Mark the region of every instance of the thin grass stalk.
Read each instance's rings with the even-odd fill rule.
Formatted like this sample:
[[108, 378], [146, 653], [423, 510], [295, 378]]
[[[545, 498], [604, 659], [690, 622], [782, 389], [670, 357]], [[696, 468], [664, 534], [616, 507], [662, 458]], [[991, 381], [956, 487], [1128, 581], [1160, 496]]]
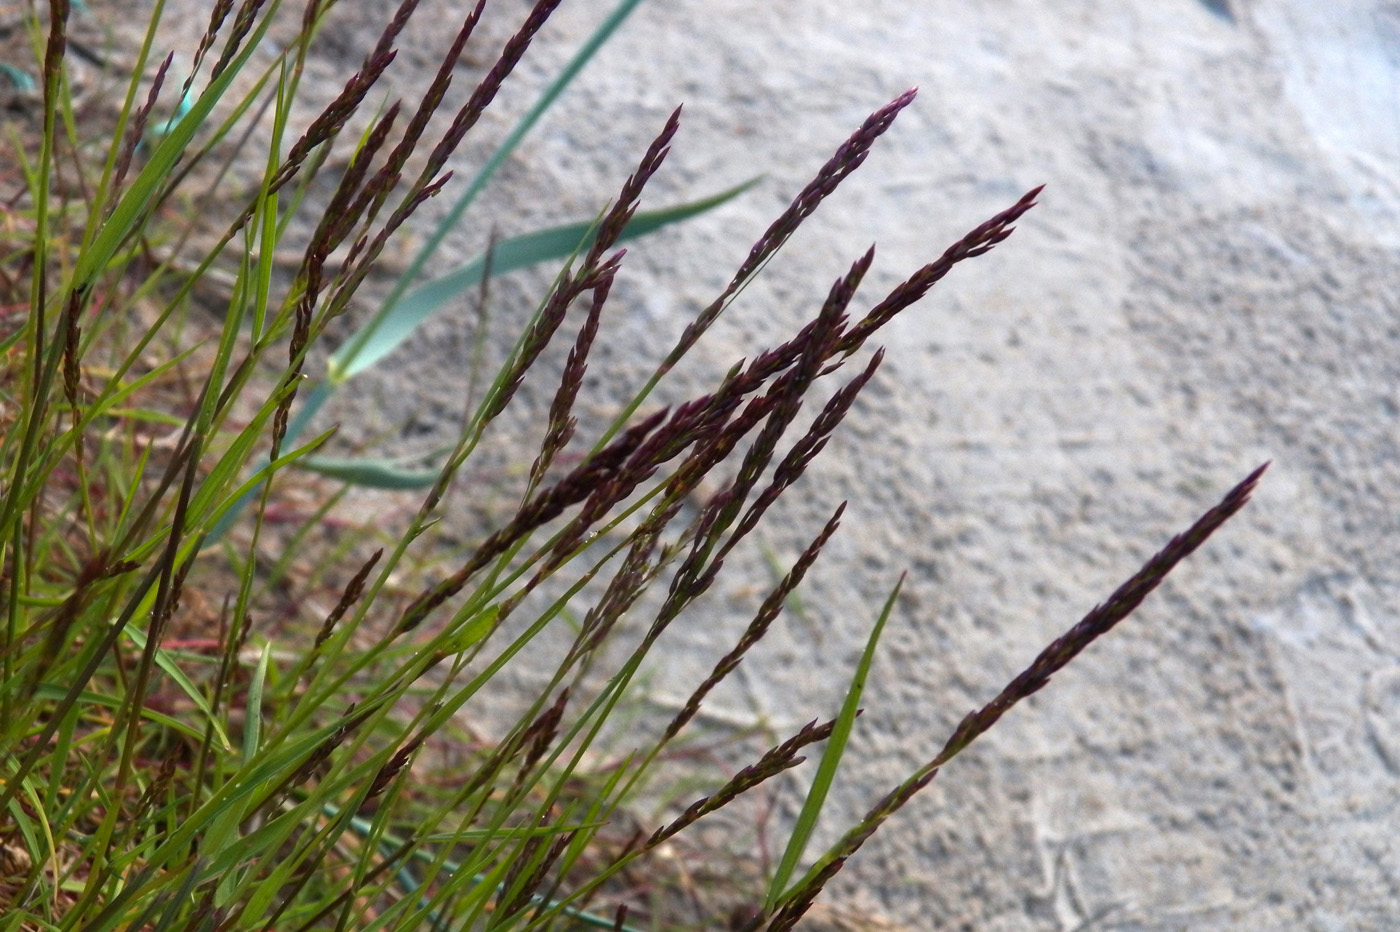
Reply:
[[[705, 815], [714, 811], [773, 776], [801, 762], [801, 758], [794, 758], [795, 751], [807, 743], [829, 737], [832, 722], [813, 733], [814, 722], [788, 742], [774, 749], [759, 762], [737, 774], [725, 788], [697, 802], [684, 815], [669, 826], [658, 830], [649, 841], [622, 857], [595, 882], [600, 883], [613, 873]], [[774, 593], [765, 603], [759, 617], [742, 638], [739, 646], [720, 662], [715, 674], [696, 691], [700, 696], [736, 667], [740, 658], [766, 630], [766, 624], [781, 606], [783, 595]], [[647, 752], [620, 794], [625, 796], [666, 744], [689, 719], [684, 708], [663, 735]], [[834, 530], [840, 514], [839, 510], [815, 543], [805, 552], [793, 574], [785, 582], [790, 590], [814, 559], [821, 546]], [[675, 604], [669, 603], [661, 609], [656, 622], [627, 665], [632, 669], [640, 661], [665, 625], [665, 618], [678, 610]], [[563, 902], [568, 903], [596, 888], [596, 884], [578, 890]], [[622, 683], [626, 681], [627, 673], [618, 675]]]
[[[35, 203], [35, 227], [31, 279], [31, 304], [26, 339], [32, 364], [25, 390], [30, 403], [22, 408], [20, 424], [21, 444], [0, 513], [0, 528], [8, 528], [19, 518], [22, 489], [26, 500], [32, 502], [36, 497], [29, 488], [29, 465], [47, 421], [50, 386], [56, 361], [47, 346], [48, 276], [48, 248], [51, 238], [49, 215], [51, 182], [55, 157], [56, 129], [69, 8], [68, 0], [50, 0], [50, 25], [43, 62], [43, 127], [36, 179], [32, 187]], [[29, 562], [27, 542], [16, 529], [12, 536], [13, 548], [9, 561], [14, 580], [27, 575]], [[13, 614], [18, 611], [17, 600], [11, 604], [12, 632], [18, 628]], [[60, 321], [59, 332], [66, 330], [66, 321]], [[19, 591], [27, 590], [27, 583], [19, 583]]]
[[[223, 698], [230, 689], [238, 655], [251, 629], [252, 617], [229, 617], [230, 598], [226, 593], [219, 615], [219, 640], [222, 646], [219, 655], [219, 666], [214, 680], [211, 707], [215, 709], [223, 709]], [[213, 775], [208, 772], [216, 733], [215, 723], [212, 718], [206, 726], [192, 770], [195, 786], [207, 785]]]
[[[411, 772], [405, 768], [389, 784], [387, 793], [369, 821], [356, 815], [350, 819], [349, 826], [358, 838], [359, 852], [353, 863], [353, 876], [349, 884], [350, 889], [362, 891], [362, 896], [372, 899], [396, 895], [389, 889], [396, 885], [409, 897], [417, 890], [418, 882], [403, 869], [396, 870], [393, 876], [381, 876], [383, 872], [376, 870], [377, 863], [402, 843], [392, 832], [395, 815], [402, 800], [407, 796], [411, 782]], [[424, 857], [423, 848], [417, 847], [408, 856], [418, 860]], [[335, 808], [328, 802], [327, 807]]]
[[[325, 261], [349, 232], [356, 219], [345, 212], [370, 164], [385, 141], [398, 113], [398, 107], [395, 103], [377, 122], [356, 154], [333, 195], [321, 222], [313, 234], [300, 272], [301, 292], [296, 301], [293, 332], [288, 347], [288, 366], [283, 382], [283, 397], [273, 421], [271, 459], [277, 459], [287, 432], [289, 414], [302, 373], [304, 355], [310, 343], [314, 309], [320, 293]], [[386, 63], [392, 56], [386, 53], [378, 58]], [[358, 108], [360, 101], [356, 100], [353, 107]]]
[[[608, 564], [622, 548], [621, 544], [601, 558], [575, 582], [490, 664], [469, 683], [455, 690], [450, 701], [443, 706], [440, 714], [449, 715], [459, 708], [495, 677], [504, 664], [513, 659], [546, 625], [555, 621], [563, 608], [572, 602], [603, 566]], [[571, 666], [576, 663], [581, 652], [572, 649], [560, 665], [547, 689], [541, 691], [531, 709], [525, 712], [516, 728], [509, 733], [491, 759], [500, 763], [483, 768], [483, 772], [496, 769], [515, 756], [523, 743], [527, 724], [532, 717], [540, 715], [546, 698], [560, 685]], [[481, 650], [490, 634], [499, 628], [501, 622], [519, 601], [513, 596], [499, 604], [489, 632], [482, 636], [472, 648], [473, 656]], [[639, 547], [633, 545], [622, 568], [609, 585], [609, 595], [616, 598], [619, 589], [627, 585], [619, 580], [628, 579], [629, 566], [635, 566]], [[475, 777], [463, 791], [461, 799], [468, 798], [478, 784]], [[430, 663], [439, 663], [443, 656], [440, 647]], [[632, 591], [622, 595], [621, 600], [635, 598], [638, 592]], [[452, 687], [450, 678], [441, 686], [444, 692]], [[453, 638], [450, 628], [438, 638]], [[430, 724], [424, 728], [436, 727]]]
[[[644, 638], [605, 689], [560, 743], [560, 750], [567, 745], [578, 747], [573, 758], [555, 784], [543, 806], [551, 804], [561, 786], [581, 760], [581, 756], [596, 737], [604, 722], [608, 720], [620, 697], [654, 642], [654, 638]], [[759, 764], [740, 773], [726, 788], [697, 804], [691, 821], [725, 804], [738, 794], [754, 787], [776, 773], [799, 762], [791, 759], [791, 753], [808, 740], [821, 740], [829, 732], [809, 727], [764, 758]], [[626, 858], [590, 883], [556, 904], [545, 917], [553, 916], [581, 897], [585, 896], [632, 858]], [[625, 795], [660, 749], [658, 745], [647, 753], [620, 795]], [[586, 727], [586, 734], [575, 744], [575, 736]], [[777, 759], [784, 756], [788, 762], [784, 765]], [[556, 759], [561, 751], [556, 751], [550, 760]], [[623, 774], [620, 769], [615, 776], [620, 780]]]
[[[464, 212], [538, 120], [638, 4], [641, 0], [623, 0], [549, 85], [536, 103], [489, 159], [413, 259], [384, 303], [376, 321], [384, 318], [402, 299], [413, 282], [417, 280], [449, 231], [457, 226]], [[453, 150], [493, 98], [503, 79], [523, 54], [533, 36], [548, 18], [557, 3], [540, 2], [519, 32], [511, 39], [501, 57], [457, 116], [451, 129], [429, 158], [428, 166], [420, 176], [418, 185], [424, 185], [445, 163], [445, 154]], [[346, 358], [352, 359], [370, 338], [377, 324], [371, 322]]]
[[[463, 410], [464, 414], [464, 433], [469, 427], [473, 411], [477, 410], [476, 399], [485, 357], [490, 326], [490, 309], [491, 287], [495, 266], [496, 252], [500, 239], [499, 229], [493, 227], [489, 236], [487, 246], [483, 254], [482, 273], [476, 296], [475, 307], [474, 336], [469, 365]], [[451, 475], [445, 467], [443, 477], [435, 487], [435, 495], [425, 500], [425, 512], [435, 509], [445, 491]], [[464, 449], [460, 447], [448, 461], [460, 464], [463, 460], [460, 456]]]
[[611, 281], [623, 255], [619, 253], [597, 267], [586, 267], [576, 276], [565, 272], [559, 287], [552, 292], [539, 313], [526, 331], [520, 347], [506, 367], [475, 420], [477, 430], [483, 428], [503, 412], [522, 383], [527, 372], [535, 363], [561, 325], [569, 306], [586, 291]]
[[[291, 932], [307, 932], [320, 927], [322, 922], [338, 910], [343, 910], [357, 893], [357, 889], [346, 889], [328, 902], [318, 911]], [[372, 882], [380, 875], [392, 870], [403, 861], [411, 857], [416, 849], [417, 841], [411, 838], [404, 841], [394, 850], [383, 856], [379, 864], [375, 865], [365, 877], [364, 883]], [[269, 929], [280, 920], [282, 912], [289, 908], [292, 902], [290, 898], [269, 920]]]
[[489, 537], [460, 569], [445, 581], [420, 594], [402, 614], [395, 630], [400, 634], [415, 629], [432, 610], [460, 591], [474, 574], [527, 534], [556, 517], [569, 507], [588, 498], [599, 486], [618, 474], [627, 464], [628, 458], [663, 420], [666, 412], [660, 412], [629, 429], [608, 449], [591, 457], [549, 489], [541, 493], [528, 503], [499, 531]]
[[650, 852], [703, 817], [716, 811], [770, 779], [802, 763], [806, 759], [798, 754], [804, 747], [828, 739], [835, 724], [834, 720], [819, 724], [813, 720], [788, 739], [770, 749], [757, 762], [743, 768], [715, 792], [696, 801], [672, 822], [659, 828], [646, 840], [618, 859], [609, 867], [581, 885], [567, 896], [559, 899], [547, 911], [531, 924], [531, 928], [545, 928], [550, 921], [570, 908], [573, 903], [589, 896], [621, 869]]
[[1013, 224], [1035, 205], [1044, 185], [1039, 185], [1027, 192], [1013, 205], [977, 227], [944, 252], [940, 258], [920, 269], [898, 286], [860, 322], [853, 327], [840, 344], [840, 352], [848, 355], [860, 346], [872, 334], [900, 312], [918, 301], [959, 262], [985, 254], [1009, 237], [1015, 228]]
[[[490, 676], [490, 672], [485, 672], [487, 673], [483, 673], [482, 677], [479, 677], [479, 679], [486, 679], [487, 676]], [[454, 706], [463, 700], [461, 698], [457, 698], [454, 701]], [[469, 693], [474, 690], [463, 690], [463, 693]], [[526, 640], [523, 637], [522, 640]], [[487, 770], [491, 770], [488, 767]], [[528, 637], [528, 635], [525, 636]], [[446, 710], [449, 711], [449, 709]]]
[[141, 583], [128, 599], [124, 608], [109, 627], [104, 636], [86, 650], [74, 678], [63, 698], [55, 705], [48, 721], [35, 736], [28, 751], [20, 757], [0, 791], [0, 811], [5, 811], [28, 776], [44, 755], [44, 749], [55, 733], [71, 712], [85, 685], [95, 674], [150, 589], [158, 580], [162, 568], [154, 566], [148, 570]]
[[[717, 496], [702, 512], [690, 553], [672, 578], [666, 600], [645, 637], [646, 644], [653, 643], [681, 612], [712, 585], [728, 554], [741, 538], [757, 525], [756, 518], [725, 539], [724, 534], [738, 512], [735, 501], [743, 490], [736, 485]], [[836, 394], [826, 408], [831, 417], [818, 417], [812, 430], [829, 431], [838, 422], [855, 396], [873, 374], [880, 361], [878, 353], [866, 371]], [[752, 403], [745, 414], [763, 415], [785, 397], [795, 380], [774, 388], [764, 400], [767, 404]], [[735, 436], [747, 431], [750, 425], [742, 415], [735, 423], [738, 429], [728, 429], [721, 439], [707, 446], [706, 450], [724, 451], [733, 446]]]
[[[126, 180], [133, 158], [144, 137], [150, 116], [158, 100], [174, 56], [172, 50], [158, 67], [147, 94], [144, 105], [136, 109], [129, 126], [125, 126], [126, 114], [134, 103], [136, 80], [131, 82], [125, 104], [114, 135], [114, 143], [116, 138], [124, 138], [125, 142], [118, 150], [114, 148], [115, 160], [111, 170], [110, 188], [114, 195], [119, 195]], [[149, 30], [143, 52], [147, 54], [153, 36]], [[144, 57], [138, 57], [138, 67], [133, 70], [133, 75], [139, 75]], [[110, 208], [111, 201], [99, 193], [98, 197]], [[157, 11], [152, 17], [159, 17]]]
[[[74, 290], [81, 292], [88, 290], [98, 274], [107, 269], [119, 249], [149, 217], [168, 189], [167, 183], [180, 158], [184, 154], [196, 131], [208, 119], [215, 105], [228, 90], [238, 69], [219, 74], [194, 102], [188, 113], [165, 134], [128, 190], [118, 199], [110, 215], [100, 224], [80, 255], [73, 271]], [[269, 18], [253, 27], [248, 47], [239, 52], [236, 62], [239, 68], [245, 65], [269, 26]]]
[[[648, 578], [657, 572], [638, 565], [654, 543], [654, 534], [648, 535], [643, 531], [640, 536], [651, 537], [650, 545], [646, 540], [634, 542], [624, 563], [611, 582], [597, 613], [587, 622], [567, 655], [560, 663], [548, 687], [539, 692], [540, 697], [521, 719], [521, 724], [511, 731], [461, 794], [462, 799], [470, 797], [524, 747], [530, 735], [539, 731], [542, 726], [537, 723], [526, 726], [531, 716], [542, 716], [544, 720], [556, 722], [558, 716], [539, 712], [544, 699], [558, 687], [572, 668], [596, 646], [596, 642], [642, 590], [636, 576], [645, 573]], [[536, 632], [549, 622], [559, 608], [568, 604], [596, 572], [613, 557], [611, 553], [601, 559], [527, 631], [521, 635], [493, 666], [501, 664], [531, 640]], [[528, 788], [524, 781], [545, 746], [537, 742], [518, 772], [515, 795], [522, 795]], [[489, 668], [478, 676], [474, 683], [462, 688], [445, 711], [449, 712], [465, 701], [494, 675]], [[530, 776], [530, 787], [538, 781], [557, 756], [557, 752], [545, 765]], [[504, 617], [509, 611], [509, 603], [503, 603], [500, 616]], [[590, 712], [581, 717], [581, 721], [589, 719]], [[605, 616], [601, 621], [596, 620], [598, 613]], [[564, 743], [572, 740], [572, 734]]]
[[181, 94], [182, 98], [189, 94], [195, 77], [199, 70], [208, 51], [213, 45], [229, 12], [232, 10], [233, 0], [215, 0], [210, 9], [209, 23], [201, 37], [192, 58], [189, 76], [184, 84]]
[[[595, 739], [645, 655], [647, 645], [643, 645], [630, 656], [617, 675], [613, 677], [601, 695], [595, 699], [572, 726], [567, 734], [557, 742], [557, 747], [548, 760], [530, 780], [530, 785], [537, 783], [541, 774], [557, 765], [556, 761], [567, 746], [575, 749], [572, 758], [554, 780], [537, 810], [542, 813], [554, 804], [560, 791], [582, 760], [582, 756]], [[493, 822], [491, 830], [495, 831], [501, 817], [499, 814]], [[567, 904], [562, 902], [557, 908], [563, 909]]]
[[603, 257], [615, 244], [636, 212], [643, 189], [664, 161], [679, 125], [680, 107], [672, 112], [662, 131], [652, 142], [637, 169], [625, 182], [617, 200], [601, 222], [575, 281], [592, 283], [594, 299], [570, 354], [550, 412], [547, 435], [531, 471], [529, 488], [537, 487], [555, 454], [565, 446], [573, 433], [575, 423], [569, 414], [586, 370], [586, 358], [596, 334], [602, 307], [606, 300], [615, 275], [616, 259], [605, 264]]
[[[778, 464], [770, 483], [755, 499], [729, 536], [719, 547], [705, 572], [710, 578], [717, 574], [725, 559], [738, 543], [756, 528], [763, 515], [784, 491], [797, 481], [813, 458], [823, 449], [831, 434], [844, 418], [860, 392], [874, 375], [883, 360], [883, 350], [874, 354], [864, 370], [839, 389], [826, 404], [810, 426]], [[727, 508], [724, 518], [726, 528], [737, 515], [737, 508]]]
[[[277, 54], [226, 118], [209, 136], [205, 144], [197, 148], [185, 148], [180, 161], [171, 167], [162, 189], [154, 198], [154, 205], [161, 206], [182, 185], [193, 170], [240, 121], [245, 121], [246, 128], [211, 181], [202, 202], [209, 203], [220, 188], [237, 152], [244, 149], [275, 95], [263, 96], [263, 91], [274, 70], [278, 71], [283, 101], [295, 95], [302, 73], [310, 39], [317, 25], [314, 14], [317, 3], [313, 0], [308, 6], [301, 30], [289, 46]], [[190, 89], [199, 67], [196, 62], [185, 82], [176, 116], [187, 114]], [[285, 123], [281, 116], [274, 120], [273, 137], [278, 144], [268, 148], [270, 154], [281, 149], [280, 142]], [[170, 253], [169, 264], [180, 254], [191, 228], [187, 227]], [[215, 257], [228, 242], [224, 240], [207, 253], [207, 260]], [[261, 98], [262, 102], [250, 120], [243, 119], [254, 102]], [[234, 229], [241, 228], [251, 217], [245, 217], [234, 222]], [[275, 13], [276, 4], [264, 19], [263, 29]], [[162, 137], [172, 131], [172, 124], [168, 122], [162, 131]], [[202, 268], [191, 276], [196, 281], [204, 276]], [[266, 176], [259, 197], [267, 197]], [[272, 190], [281, 190], [279, 184]], [[319, 164], [313, 156], [312, 163]]]
[[397, 186], [403, 169], [426, 129], [431, 118], [440, 106], [451, 84], [453, 72], [485, 8], [485, 0], [478, 0], [463, 22], [447, 52], [443, 56], [437, 72], [425, 91], [402, 136], [372, 181], [366, 185], [352, 211], [354, 216], [363, 216], [368, 223], [373, 221], [389, 192]]
[[[679, 128], [680, 107], [672, 112], [661, 131], [650, 145], [633, 174], [629, 176], [612, 208], [604, 216], [576, 274], [565, 271], [556, 286], [511, 364], [509, 374], [503, 379], [504, 385], [477, 420], [483, 425], [496, 417], [509, 401], [525, 373], [533, 364], [559, 325], [568, 306], [587, 290], [602, 289], [602, 297], [606, 297], [606, 285], [610, 285], [622, 253], [605, 260], [604, 255], [613, 248], [636, 211], [642, 191], [665, 160], [671, 142]], [[567, 379], [560, 388], [566, 392], [569, 384]]]
[[[364, 187], [354, 206], [355, 215], [364, 211], [366, 230], [356, 242], [351, 255], [338, 278], [339, 286], [328, 302], [323, 320], [337, 316], [345, 310], [350, 296], [359, 285], [386, 243], [388, 237], [423, 201], [432, 196], [446, 183], [450, 173], [430, 182], [433, 171], [425, 171], [378, 234], [370, 239], [367, 227], [392, 187], [397, 184], [400, 171], [441, 100], [450, 81], [450, 72], [480, 16], [482, 6], [477, 7], [468, 17], [440, 67], [438, 75], [430, 86], [406, 133], [378, 175]], [[509, 54], [523, 54], [531, 25], [529, 21], [516, 38], [525, 40], [509, 47], [473, 96], [473, 101], [489, 100], [515, 63], [506, 60]], [[317, 384], [298, 416], [285, 430], [294, 438], [329, 396], [331, 385], [323, 381]], [[366, 339], [376, 325], [372, 323], [363, 333]], [[386, 572], [398, 563], [396, 557], [390, 559]], [[401, 284], [413, 276], [408, 273]]]
[[314, 149], [333, 141], [343, 129], [347, 120], [359, 109], [368, 91], [375, 85], [396, 56], [397, 52], [391, 49], [367, 58], [362, 67], [347, 79], [341, 91], [312, 122], [293, 146], [270, 182], [269, 187], [273, 190], [279, 189], [291, 178]]
[[[673, 498], [661, 504], [633, 535], [625, 557], [599, 600], [586, 614], [575, 641], [560, 668], [561, 675], [585, 658], [591, 657], [637, 600], [672, 559], [675, 551], [668, 548], [653, 562], [652, 557], [656, 550], [661, 532], [680, 510], [680, 498]], [[586, 667], [580, 665], [578, 677], [584, 676]]]
[[639, 849], [639, 855], [655, 847], [705, 816], [721, 808], [764, 782], [802, 763], [806, 759], [797, 755], [803, 748], [829, 738], [836, 724], [835, 719], [820, 724], [814, 719], [785, 741], [766, 752], [757, 762], [742, 769], [718, 791], [695, 802], [669, 824], [657, 829]]
[[548, 418], [546, 435], [541, 444], [540, 451], [531, 467], [527, 490], [538, 488], [556, 455], [565, 448], [575, 433], [577, 421], [571, 413], [587, 369], [587, 358], [597, 334], [602, 309], [609, 295], [615, 277], [609, 273], [593, 290], [593, 297], [586, 315], [567, 358], [560, 383], [552, 402]]
[[[291, 874], [287, 883], [276, 885], [276, 889], [283, 892], [280, 904], [263, 920], [257, 921], [260, 928], [276, 928], [286, 911], [296, 902], [297, 898], [317, 875], [318, 871], [339, 843], [343, 828], [328, 822], [313, 835], [305, 840], [299, 848], [287, 861], [305, 865]], [[253, 912], [250, 904], [247, 911]]]
[[[239, 7], [219, 59], [211, 70], [210, 81], [216, 81], [227, 69], [238, 70], [234, 65], [235, 59], [252, 31], [258, 12], [266, 0], [243, 0]], [[279, 5], [277, 0], [273, 0], [272, 6], [266, 19], [270, 19], [271, 14]], [[260, 37], [254, 37], [249, 44], [256, 43]], [[312, 0], [311, 6], [315, 5], [316, 0]]]

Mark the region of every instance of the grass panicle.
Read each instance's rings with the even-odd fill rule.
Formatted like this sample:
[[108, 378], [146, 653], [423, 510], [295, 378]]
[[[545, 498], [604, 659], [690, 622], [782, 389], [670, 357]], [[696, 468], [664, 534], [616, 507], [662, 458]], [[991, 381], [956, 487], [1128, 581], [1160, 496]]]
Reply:
[[937, 755], [876, 803], [816, 865], [785, 899], [785, 903], [766, 927], [771, 932], [788, 929], [799, 919], [825, 884], [883, 823], [928, 785], [945, 765], [990, 728], [1016, 704], [1045, 687], [1053, 675], [1129, 615], [1167, 575], [1245, 505], [1269, 464], [1263, 464], [1251, 473], [1183, 533], [1175, 537], [1105, 601], [1048, 646], [989, 703], [964, 717]]
[[861, 346], [871, 335], [895, 316], [919, 300], [958, 263], [984, 254], [1009, 237], [1017, 220], [1034, 206], [1044, 186], [1037, 186], [1026, 193], [1018, 202], [977, 227], [944, 252], [937, 260], [923, 267], [894, 289], [861, 320], [843, 339], [840, 350], [848, 354]]
[[687, 327], [668, 360], [678, 360], [721, 313], [725, 305], [777, 252], [796, 230], [840, 184], [863, 163], [876, 140], [888, 130], [899, 113], [914, 100], [918, 90], [911, 88], [871, 115], [836, 151], [780, 217], [774, 221], [754, 245], [722, 294]]

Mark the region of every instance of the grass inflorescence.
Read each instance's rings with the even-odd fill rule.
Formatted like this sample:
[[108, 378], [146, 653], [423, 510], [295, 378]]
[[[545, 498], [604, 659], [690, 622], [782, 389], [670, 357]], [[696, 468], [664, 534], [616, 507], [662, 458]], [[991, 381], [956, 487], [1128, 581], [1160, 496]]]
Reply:
[[[448, 164], [547, 23], [559, 0], [537, 1], [453, 114], [440, 115], [486, 4], [466, 14], [415, 107], [392, 102], [349, 131], [389, 69], [418, 0], [403, 0], [341, 90], [299, 131], [292, 121], [305, 61], [332, 3], [311, 0], [298, 15], [272, 0], [217, 1], [184, 75], [169, 57], [153, 65], [160, 3], [98, 145], [74, 119], [67, 0], [31, 14], [38, 55], [37, 121], [12, 136], [14, 163], [5, 167], [4, 308], [0, 378], [0, 930], [191, 930], [680, 928], [686, 920], [628, 899], [637, 866], [664, 856], [697, 822], [770, 784], [823, 744], [817, 775], [777, 867], [746, 892], [737, 928], [791, 929], [849, 856], [960, 752], [1121, 619], [1249, 498], [1262, 466], [958, 727], [941, 749], [824, 853], [805, 849], [858, 713], [862, 685], [898, 587], [883, 606], [837, 717], [815, 718], [653, 825], [637, 825], [627, 806], [691, 732], [708, 696], [761, 641], [840, 526], [841, 504], [761, 602], [749, 625], [668, 722], [631, 740], [622, 756], [600, 753], [658, 642], [707, 591], [829, 441], [885, 358], [870, 341], [956, 266], [1001, 244], [1040, 194], [1033, 189], [859, 312], [855, 303], [875, 251], [858, 257], [796, 334], [735, 364], [707, 393], [655, 410], [653, 391], [916, 97], [910, 90], [877, 110], [842, 143], [589, 446], [580, 441], [578, 401], [629, 238], [697, 213], [739, 191], [648, 214], [639, 205], [681, 128], [677, 108], [598, 219], [492, 244], [485, 257], [424, 286], [422, 253], [365, 324], [338, 343], [323, 374], [316, 361], [396, 236], [427, 200], [453, 191]], [[513, 268], [550, 259], [566, 262], [469, 411], [455, 445], [428, 471], [326, 457], [335, 430], [304, 438], [310, 419], [340, 385], [383, 358], [444, 301]], [[460, 479], [556, 340], [573, 336], [517, 502], [448, 563], [430, 533], [463, 492]], [[288, 503], [330, 487], [316, 475], [422, 490], [422, 501], [378, 547], [316, 545], [343, 490], [308, 508]], [[496, 698], [511, 665], [552, 664], [518, 716], [489, 737], [463, 724]], [[455, 218], [567, 81], [561, 80], [468, 186]], [[252, 54], [289, 12], [299, 22], [271, 64]], [[213, 199], [233, 159], [262, 167], [237, 193]], [[569, 76], [638, 2], [627, 0], [602, 24]], [[289, 589], [321, 606], [307, 626], [288, 605]], [[343, 165], [323, 203], [310, 182]], [[803, 410], [819, 383], [827, 399], [814, 414]], [[567, 630], [564, 650], [538, 646]]]

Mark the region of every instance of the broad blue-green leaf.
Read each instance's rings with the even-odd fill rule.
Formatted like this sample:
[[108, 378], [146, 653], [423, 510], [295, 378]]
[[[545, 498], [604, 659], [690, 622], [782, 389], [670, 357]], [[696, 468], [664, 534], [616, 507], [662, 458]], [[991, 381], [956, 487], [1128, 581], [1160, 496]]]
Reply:
[[[481, 254], [454, 270], [410, 292], [380, 316], [372, 332], [353, 334], [330, 359], [329, 376], [333, 382], [341, 383], [372, 367], [399, 346], [420, 324], [450, 301], [478, 286], [487, 270], [487, 255]], [[490, 254], [490, 274], [498, 275], [545, 261], [564, 258], [590, 247], [596, 224], [590, 221], [569, 224], [501, 241]], [[638, 212], [622, 233], [620, 240], [632, 239], [715, 208], [750, 188], [759, 179], [753, 179], [707, 198], [654, 211]]]
[[323, 457], [307, 457], [299, 463], [300, 467], [324, 476], [353, 485], [370, 488], [393, 490], [409, 490], [431, 487], [441, 475], [440, 469], [407, 468], [396, 461], [366, 458], [358, 459]]

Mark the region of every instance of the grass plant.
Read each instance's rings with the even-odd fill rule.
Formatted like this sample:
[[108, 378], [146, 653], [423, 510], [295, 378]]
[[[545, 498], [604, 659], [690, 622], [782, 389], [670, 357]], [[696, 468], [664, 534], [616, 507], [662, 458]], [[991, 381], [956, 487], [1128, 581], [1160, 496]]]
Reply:
[[[882, 363], [877, 332], [961, 263], [996, 247], [1035, 203], [1035, 188], [858, 313], [854, 307], [874, 250], [856, 258], [803, 328], [722, 374], [708, 393], [656, 410], [650, 395], [791, 235], [858, 166], [915, 94], [912, 90], [874, 111], [759, 238], [721, 293], [686, 327], [644, 386], [589, 444], [579, 440], [576, 407], [628, 237], [691, 215], [736, 192], [648, 215], [638, 208], [681, 123], [675, 111], [597, 220], [506, 242], [438, 285], [420, 283], [421, 256], [366, 326], [339, 344], [324, 375], [307, 372], [391, 242], [425, 201], [451, 189], [447, 165], [559, 4], [539, 0], [454, 112], [446, 110], [456, 67], [484, 10], [479, 3], [444, 50], [441, 69], [417, 102], [392, 102], [357, 135], [347, 129], [387, 70], [417, 0], [404, 0], [339, 94], [304, 126], [292, 122], [307, 54], [333, 4], [218, 0], [186, 74], [153, 59], [160, 1], [98, 142], [73, 115], [67, 0], [31, 15], [40, 79], [32, 127], [13, 129], [4, 171], [0, 404], [0, 931], [105, 932], [679, 928], [679, 916], [627, 914], [624, 880], [703, 820], [820, 752], [812, 788], [779, 859], [738, 929], [789, 930], [862, 843], [995, 721], [1135, 609], [1167, 573], [1246, 503], [1261, 466], [962, 723], [940, 749], [824, 852], [808, 845], [855, 720], [881, 627], [894, 615], [897, 585], [875, 617], [868, 645], [834, 719], [815, 719], [655, 824], [619, 837], [632, 797], [691, 731], [708, 695], [765, 635], [841, 523], [840, 506], [763, 600], [744, 634], [668, 723], [602, 764], [598, 750], [654, 649], [820, 453]], [[305, 439], [302, 428], [336, 385], [381, 360], [431, 310], [496, 273], [552, 257], [566, 260], [434, 471], [404, 476], [392, 465], [323, 457], [334, 430]], [[436, 522], [469, 491], [460, 481], [550, 344], [573, 339], [517, 501], [448, 567], [428, 542]], [[327, 489], [297, 470], [310, 462], [325, 475], [427, 489], [401, 529], [376, 549], [315, 545], [332, 503], [288, 508], [289, 495]], [[487, 741], [464, 726], [467, 712], [492, 704], [510, 665], [539, 663], [537, 644], [560, 629], [572, 635], [517, 721]], [[178, 205], [232, 151], [264, 166], [213, 238], [190, 234], [210, 222], [207, 193], [197, 218]], [[282, 623], [269, 607], [283, 584], [331, 594], [311, 631]], [[271, 65], [253, 53], [286, 16], [302, 24]], [[212, 324], [200, 288], [218, 277], [224, 304]], [[839, 382], [812, 416], [802, 411], [813, 386]], [[312, 203], [317, 176], [335, 181], [328, 203]], [[602, 39], [637, 3], [630, 0], [599, 28]], [[719, 486], [699, 507], [691, 497], [703, 482]], [[546, 108], [587, 54], [541, 100]], [[499, 160], [465, 189], [468, 203]], [[291, 249], [298, 257], [290, 274], [276, 264]]]

